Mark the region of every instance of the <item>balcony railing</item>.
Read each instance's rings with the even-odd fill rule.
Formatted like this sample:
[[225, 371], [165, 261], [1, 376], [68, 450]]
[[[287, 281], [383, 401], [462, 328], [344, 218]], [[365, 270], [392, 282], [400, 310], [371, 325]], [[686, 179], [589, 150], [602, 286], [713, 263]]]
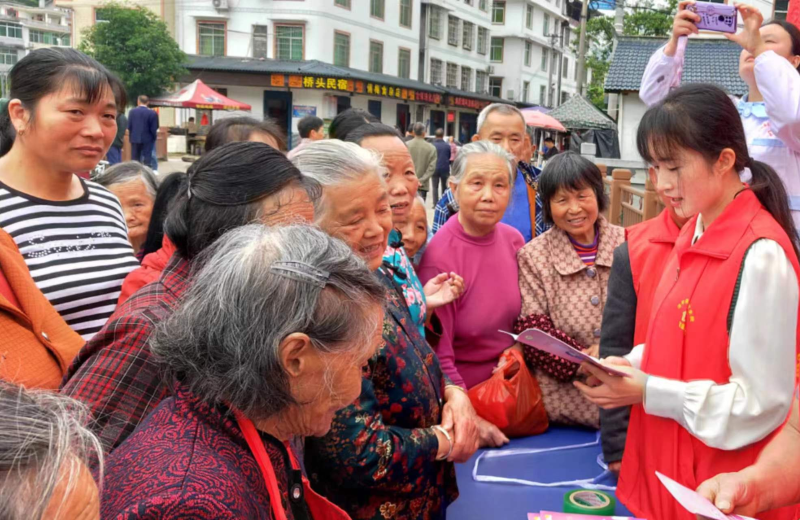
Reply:
[[607, 169], [605, 165], [598, 165], [604, 177], [604, 182], [609, 199], [609, 204], [605, 216], [613, 224], [628, 227], [655, 217], [665, 208], [648, 178], [643, 189], [631, 186], [632, 171], [624, 169], [614, 169], [611, 176], [606, 175]]

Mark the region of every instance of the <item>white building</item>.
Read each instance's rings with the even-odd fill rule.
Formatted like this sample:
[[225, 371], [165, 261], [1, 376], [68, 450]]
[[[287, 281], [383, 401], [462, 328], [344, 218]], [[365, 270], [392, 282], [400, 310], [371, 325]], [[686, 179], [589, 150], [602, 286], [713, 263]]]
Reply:
[[[43, 47], [58, 46], [70, 47], [71, 41], [70, 11], [46, 6], [35, 7], [14, 3], [0, 3], [0, 73], [7, 72], [20, 59], [32, 50]], [[5, 93], [5, 74], [0, 89]]]

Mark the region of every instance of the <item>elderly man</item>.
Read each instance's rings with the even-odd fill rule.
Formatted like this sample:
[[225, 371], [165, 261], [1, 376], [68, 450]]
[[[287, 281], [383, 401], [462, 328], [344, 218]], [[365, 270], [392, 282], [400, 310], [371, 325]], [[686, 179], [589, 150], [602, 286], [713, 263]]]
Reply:
[[[530, 156], [530, 140], [527, 135], [524, 117], [518, 109], [510, 105], [497, 103], [487, 106], [478, 116], [478, 133], [472, 140], [488, 140], [499, 145], [515, 157], [517, 174], [515, 178], [511, 200], [502, 221], [520, 231], [527, 242], [551, 227], [545, 223], [536, 192], [536, 186], [541, 172], [528, 164]], [[436, 207], [432, 229], [435, 234], [453, 213], [454, 203], [452, 194], [449, 189], [443, 195]]]
[[406, 143], [412, 158], [416, 174], [420, 182], [419, 195], [425, 200], [430, 187], [430, 180], [436, 170], [437, 154], [436, 148], [425, 140], [426, 131], [424, 123], [415, 123], [413, 127], [414, 138]]

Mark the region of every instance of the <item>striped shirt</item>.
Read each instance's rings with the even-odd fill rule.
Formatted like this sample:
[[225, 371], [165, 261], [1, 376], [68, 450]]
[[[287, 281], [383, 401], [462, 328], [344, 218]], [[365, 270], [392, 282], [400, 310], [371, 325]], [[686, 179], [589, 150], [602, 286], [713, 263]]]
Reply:
[[572, 238], [572, 236], [568, 235], [571, 242], [575, 250], [585, 265], [590, 267], [595, 265], [598, 248], [598, 241], [599, 233], [596, 231], [594, 240], [592, 244], [588, 245], [581, 244]]
[[114, 311], [124, 278], [138, 265], [127, 237], [127, 229], [120, 204], [116, 197], [104, 188], [92, 182], [81, 179], [84, 190], [84, 196], [70, 201], [48, 201], [24, 194], [0, 182], [0, 226], [15, 240], [37, 286], [74, 331], [87, 340], [99, 331]]

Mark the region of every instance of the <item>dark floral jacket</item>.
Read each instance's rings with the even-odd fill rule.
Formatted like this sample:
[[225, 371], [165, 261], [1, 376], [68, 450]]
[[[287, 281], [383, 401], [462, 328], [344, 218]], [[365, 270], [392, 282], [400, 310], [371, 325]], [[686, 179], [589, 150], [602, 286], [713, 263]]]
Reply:
[[306, 440], [305, 463], [310, 479], [316, 491], [344, 509], [354, 520], [369, 519], [437, 520], [445, 518], [447, 507], [458, 495], [453, 463], [435, 461], [439, 443], [431, 427], [441, 422], [442, 402], [446, 380], [435, 354], [425, 341], [409, 313], [400, 289], [392, 281], [391, 276], [379, 271], [379, 275], [387, 288], [388, 301], [383, 328], [384, 345], [371, 360], [363, 379], [361, 395], [354, 404], [338, 413], [327, 437]]

